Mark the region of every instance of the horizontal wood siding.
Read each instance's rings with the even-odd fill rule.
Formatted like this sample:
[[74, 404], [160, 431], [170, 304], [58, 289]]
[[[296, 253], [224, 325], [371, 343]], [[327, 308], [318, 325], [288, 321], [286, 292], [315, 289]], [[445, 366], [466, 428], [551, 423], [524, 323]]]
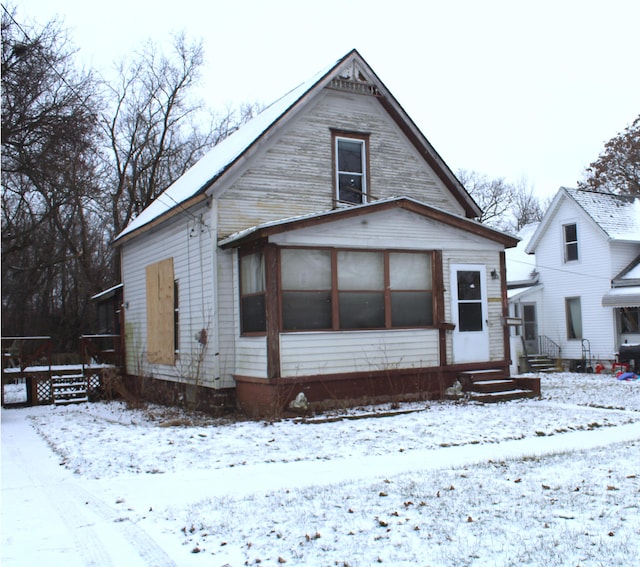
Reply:
[[[212, 265], [213, 259], [212, 232], [207, 208], [203, 206], [178, 216], [163, 224], [162, 229], [146, 232], [143, 238], [133, 239], [122, 246], [122, 275], [124, 284], [125, 324], [125, 335], [127, 355], [127, 372], [137, 375], [218, 387], [220, 382], [217, 378], [216, 341], [211, 339], [214, 332], [213, 271]], [[147, 360], [146, 266], [169, 258], [173, 258], [174, 276], [179, 282], [179, 353], [175, 365], [165, 364], [152, 364]], [[208, 343], [204, 350], [195, 337], [203, 328], [208, 336]], [[204, 224], [198, 220], [202, 217]]]
[[237, 265], [235, 261], [236, 255], [235, 250], [223, 250], [217, 249], [218, 304], [218, 313], [219, 359], [220, 377], [224, 387], [233, 387], [235, 383], [232, 377], [235, 371], [236, 359], [236, 339], [239, 335], [239, 320], [237, 290]]
[[286, 132], [270, 140], [268, 149], [253, 157], [240, 177], [225, 189], [219, 200], [219, 236], [223, 237], [229, 234], [266, 221], [331, 209], [334, 205], [332, 150], [332, 129], [370, 133], [368, 185], [374, 198], [381, 198], [401, 195], [408, 196], [451, 212], [463, 214], [461, 207], [383, 109], [375, 97], [337, 92], [327, 89], [310, 107], [287, 124]]
[[[494, 268], [500, 275], [500, 250], [493, 250], [477, 251], [470, 255], [467, 248], [462, 249], [444, 249], [443, 254], [443, 279], [446, 291], [444, 295], [445, 301], [445, 317], [447, 322], [456, 323], [452, 318], [451, 292], [448, 288], [451, 280], [451, 264], [484, 264], [486, 268], [486, 285], [488, 304], [489, 356], [491, 361], [502, 361], [509, 354], [505, 352], [502, 312], [501, 279], [492, 279], [490, 273]], [[447, 354], [451, 353], [453, 348], [451, 333], [447, 333]], [[451, 358], [446, 361], [451, 364]]]
[[[612, 245], [601, 230], [590, 221], [573, 201], [565, 199], [558, 207], [536, 249], [536, 263], [544, 289], [544, 302], [538, 307], [539, 333], [549, 337], [561, 346], [563, 359], [582, 359], [582, 343], [580, 339], [568, 339], [567, 334], [565, 299], [571, 297], [579, 297], [581, 302], [583, 337], [590, 341], [591, 355], [596, 359], [611, 360], [617, 348], [613, 310], [602, 306], [602, 297], [611, 287], [610, 281], [633, 257], [633, 251], [619, 244]], [[563, 225], [576, 222], [578, 233], [578, 261], [565, 263], [563, 257]], [[622, 249], [629, 255], [618, 258], [611, 257]]]
[[236, 351], [235, 374], [246, 377], [267, 378], [267, 365], [266, 336], [260, 336], [258, 337], [240, 337], [237, 342]]
[[439, 362], [438, 345], [438, 330], [393, 330], [384, 331], [288, 333], [280, 336], [281, 367], [282, 377], [344, 373], [363, 371], [378, 371], [438, 366]]

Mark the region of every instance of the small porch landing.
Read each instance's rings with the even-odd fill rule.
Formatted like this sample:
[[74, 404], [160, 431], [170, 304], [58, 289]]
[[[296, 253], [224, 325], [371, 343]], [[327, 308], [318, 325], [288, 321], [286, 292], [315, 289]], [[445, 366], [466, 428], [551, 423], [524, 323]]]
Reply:
[[462, 386], [462, 391], [470, 400], [485, 403], [493, 403], [525, 398], [531, 398], [540, 396], [540, 379], [532, 377], [523, 378], [506, 376], [502, 369], [487, 369], [466, 371], [459, 373], [459, 380]]

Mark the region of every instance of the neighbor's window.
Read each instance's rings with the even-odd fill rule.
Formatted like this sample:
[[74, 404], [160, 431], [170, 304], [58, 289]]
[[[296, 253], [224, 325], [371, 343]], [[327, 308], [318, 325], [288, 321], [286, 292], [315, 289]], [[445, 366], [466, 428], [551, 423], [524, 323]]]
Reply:
[[582, 339], [582, 325], [581, 302], [579, 297], [571, 297], [565, 299], [566, 316], [567, 326], [567, 339]]
[[367, 179], [366, 139], [354, 137], [343, 137], [335, 136], [334, 141], [336, 180], [336, 199], [340, 202], [346, 203], [359, 204], [367, 202]]
[[343, 330], [433, 326], [432, 267], [432, 253], [317, 249], [281, 249], [282, 322], [284, 330], [299, 330], [326, 329]]
[[176, 339], [176, 308], [177, 296], [174, 275], [173, 258], [168, 259], [146, 266], [147, 340], [147, 358], [150, 363], [170, 365], [175, 364], [175, 354], [177, 346]]
[[567, 262], [578, 260], [578, 247], [577, 226], [574, 222], [573, 224], [568, 224], [563, 226], [564, 242], [564, 261]]
[[255, 252], [250, 254], [242, 255], [240, 261], [241, 317], [242, 333], [266, 332], [266, 313], [265, 298], [266, 294], [264, 258], [262, 252]]
[[640, 333], [640, 307], [620, 308], [621, 327], [622, 333], [631, 333], [635, 334]]

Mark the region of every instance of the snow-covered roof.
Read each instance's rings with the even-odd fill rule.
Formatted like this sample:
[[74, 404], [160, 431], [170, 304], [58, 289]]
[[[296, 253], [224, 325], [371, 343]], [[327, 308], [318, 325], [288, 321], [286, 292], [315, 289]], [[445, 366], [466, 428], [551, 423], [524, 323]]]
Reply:
[[421, 154], [439, 174], [454, 196], [463, 206], [469, 217], [480, 216], [481, 210], [435, 150], [395, 99], [355, 49], [350, 52], [283, 96], [212, 149], [162, 193], [115, 238], [115, 242], [158, 219], [167, 213], [181, 206], [186, 206], [190, 200], [202, 194], [241, 158], [269, 131], [277, 126], [302, 100], [311, 97], [312, 93], [322, 88], [335, 77], [343, 79], [348, 66], [358, 67], [366, 70], [367, 80], [373, 84], [380, 99], [384, 99], [386, 110], [406, 127], [406, 132], [421, 149]]
[[592, 191], [581, 189], [563, 188], [566, 192], [602, 229], [611, 240], [640, 241], [640, 198], [629, 195], [622, 195]]
[[507, 273], [507, 286], [514, 287], [530, 284], [536, 282], [536, 277], [533, 275], [536, 267], [535, 262], [535, 257], [525, 252], [530, 240], [535, 232], [539, 224], [538, 222], [525, 225], [516, 236], [521, 239], [516, 247], [506, 250], [505, 256]]
[[334, 63], [294, 89], [270, 105], [224, 140], [215, 146], [162, 193], [117, 236], [117, 240], [150, 222], [201, 192], [232, 163], [240, 156], [325, 74], [336, 64]]
[[552, 202], [543, 219], [526, 248], [527, 253], [533, 253], [553, 215], [564, 199], [571, 199], [604, 234], [606, 238], [617, 241], [640, 242], [640, 198], [632, 195], [622, 195], [598, 192], [589, 190], [561, 187]]
[[602, 299], [602, 305], [606, 307], [640, 307], [640, 286], [628, 286], [626, 287], [617, 287], [611, 289], [605, 293]]

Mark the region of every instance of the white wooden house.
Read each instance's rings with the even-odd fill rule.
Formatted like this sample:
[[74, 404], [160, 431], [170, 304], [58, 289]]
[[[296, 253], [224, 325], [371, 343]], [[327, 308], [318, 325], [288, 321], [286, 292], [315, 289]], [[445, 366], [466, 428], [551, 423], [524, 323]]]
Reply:
[[[514, 255], [508, 264], [509, 298], [511, 313], [523, 318], [523, 325], [519, 330], [525, 338], [528, 353], [536, 353], [546, 348], [540, 343], [549, 340], [561, 348], [561, 359], [572, 369], [594, 370], [598, 362], [610, 368], [622, 346], [640, 343], [640, 198], [568, 188], [560, 188], [543, 219], [532, 234], [522, 235], [525, 250], [531, 260]], [[520, 270], [524, 267], [529, 273], [529, 280], [524, 282]], [[515, 336], [514, 352], [519, 350], [520, 336]]]
[[127, 372], [148, 393], [165, 402], [190, 402], [209, 408], [227, 396], [252, 415], [278, 412], [302, 392], [311, 406], [441, 395], [465, 371], [495, 371], [507, 376], [509, 363], [504, 249], [516, 245], [516, 239], [478, 223], [479, 207], [359, 53], [354, 50], [280, 99], [216, 147], [155, 200], [114, 241], [121, 251]]

